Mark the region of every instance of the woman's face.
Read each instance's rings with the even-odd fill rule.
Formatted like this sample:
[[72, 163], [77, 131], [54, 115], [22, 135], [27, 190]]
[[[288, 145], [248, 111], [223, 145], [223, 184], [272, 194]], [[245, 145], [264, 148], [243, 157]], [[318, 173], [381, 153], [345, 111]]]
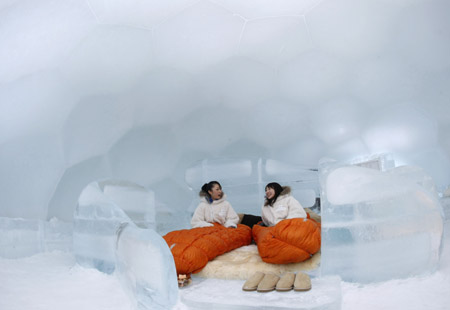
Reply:
[[223, 194], [221, 187], [217, 184], [214, 184], [211, 190], [208, 191], [208, 192], [213, 200], [217, 200], [221, 198], [222, 198]]
[[275, 190], [273, 188], [267, 187], [265, 191], [266, 195], [267, 200], [268, 199], [272, 199], [275, 195]]

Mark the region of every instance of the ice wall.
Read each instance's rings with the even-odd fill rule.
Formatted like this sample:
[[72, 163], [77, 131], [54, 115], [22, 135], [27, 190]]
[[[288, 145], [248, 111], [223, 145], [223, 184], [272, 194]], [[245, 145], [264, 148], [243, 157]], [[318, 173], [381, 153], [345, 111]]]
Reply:
[[15, 258], [31, 256], [38, 253], [57, 250], [60, 251], [72, 251], [72, 235], [73, 231], [72, 224], [58, 220], [54, 218], [49, 221], [38, 220], [34, 219], [15, 219], [0, 217], [0, 257], [13, 259]]
[[135, 226], [147, 229], [155, 229], [155, 216], [154, 197], [152, 192], [136, 184], [125, 181], [115, 180], [103, 180], [90, 183], [82, 192], [78, 200], [78, 205], [74, 215], [74, 233], [73, 240], [75, 256], [79, 264], [88, 267], [93, 267], [107, 273], [113, 272], [116, 264], [115, 259], [117, 236], [119, 228], [124, 224], [131, 223]]
[[[449, 2], [442, 0], [404, 0], [400, 1], [370, 0], [237, 1], [207, 0], [145, 1], [102, 0], [9, 0], [0, 2], [0, 216], [5, 218], [47, 221], [53, 218], [70, 223], [80, 194], [86, 184], [104, 178], [124, 179], [154, 190], [156, 209], [171, 223], [178, 214], [180, 223], [192, 199], [192, 192], [185, 186], [184, 173], [194, 163], [207, 158], [267, 158], [315, 168], [319, 159], [325, 156], [342, 160], [384, 152], [392, 152], [399, 163], [421, 166], [434, 178], [438, 192], [443, 191], [450, 182], [449, 104], [450, 36]], [[174, 228], [164, 224], [161, 230]]]
[[443, 235], [443, 211], [432, 179], [419, 167], [405, 166], [383, 171], [363, 167], [341, 164], [331, 161], [324, 161], [321, 165], [320, 175], [322, 192], [322, 226], [321, 275], [339, 274], [343, 280], [364, 283], [418, 275], [435, 271], [438, 265]]
[[193, 190], [193, 199], [189, 209], [192, 214], [199, 202], [198, 193], [203, 184], [214, 180], [218, 180], [227, 196], [227, 200], [231, 203], [236, 212], [257, 215], [261, 215], [261, 208], [264, 202], [265, 192], [265, 185], [271, 182], [278, 182], [284, 186], [291, 186], [292, 193], [301, 204], [305, 207], [314, 207], [317, 199], [320, 194], [320, 188], [317, 169], [283, 162], [269, 159], [259, 158], [219, 158], [217, 159], [205, 159], [195, 163], [186, 170], [185, 177], [186, 182]]
[[177, 277], [174, 260], [169, 248], [161, 236], [154, 231], [155, 226], [154, 215], [154, 200], [153, 193], [133, 183], [114, 180], [104, 180], [89, 184], [83, 191], [79, 199], [78, 206], [74, 215], [73, 252], [78, 263], [83, 266], [97, 269], [103, 272], [110, 273], [115, 272], [134, 303], [136, 310], [157, 309], [161, 310], [170, 309], [175, 305], [178, 297], [178, 290]]

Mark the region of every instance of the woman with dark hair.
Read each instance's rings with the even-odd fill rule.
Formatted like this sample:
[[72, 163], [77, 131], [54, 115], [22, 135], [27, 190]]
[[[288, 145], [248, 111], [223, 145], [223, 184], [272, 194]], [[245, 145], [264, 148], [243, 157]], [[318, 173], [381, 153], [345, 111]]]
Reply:
[[201, 201], [194, 213], [191, 223], [192, 228], [215, 226], [212, 223], [218, 223], [226, 227], [231, 227], [236, 228], [239, 221], [239, 217], [233, 209], [230, 203], [226, 200], [226, 196], [223, 192], [220, 183], [216, 181], [212, 181], [203, 185], [199, 194]]
[[264, 204], [262, 208], [262, 218], [264, 226], [274, 226], [279, 222], [285, 219], [300, 218], [307, 218], [306, 212], [301, 205], [296, 199], [291, 196], [291, 191], [290, 187], [286, 186], [282, 186], [275, 182], [273, 182], [266, 185], [265, 190], [266, 195]]
[[188, 284], [191, 273], [196, 273], [203, 269], [209, 261], [218, 256], [240, 247], [245, 246], [250, 244], [252, 239], [252, 230], [247, 226], [238, 224], [239, 218], [226, 198], [221, 186], [216, 180], [203, 185], [199, 194], [201, 201], [195, 211], [191, 221], [192, 229], [184, 229], [172, 231], [165, 235], [163, 237], [170, 249], [173, 256], [179, 280], [181, 285]]

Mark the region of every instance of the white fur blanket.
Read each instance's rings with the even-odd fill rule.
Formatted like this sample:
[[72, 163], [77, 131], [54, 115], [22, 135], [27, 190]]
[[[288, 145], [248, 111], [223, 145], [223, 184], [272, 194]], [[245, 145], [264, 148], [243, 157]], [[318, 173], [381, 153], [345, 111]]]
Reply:
[[303, 262], [277, 265], [279, 264], [271, 264], [263, 262], [258, 252], [256, 244], [241, 247], [219, 256], [212, 260], [198, 273], [196, 275], [200, 277], [207, 278], [236, 279], [243, 280], [248, 279], [251, 275], [257, 271], [268, 273], [281, 274], [287, 272], [309, 271], [318, 268], [320, 261], [320, 252], [316, 253], [309, 259]]

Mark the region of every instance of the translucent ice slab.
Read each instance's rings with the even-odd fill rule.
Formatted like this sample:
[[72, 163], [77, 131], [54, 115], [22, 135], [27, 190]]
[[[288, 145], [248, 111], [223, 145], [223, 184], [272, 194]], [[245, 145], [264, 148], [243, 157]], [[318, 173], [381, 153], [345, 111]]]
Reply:
[[104, 272], [109, 273], [114, 272], [115, 262], [115, 250], [116, 234], [118, 229], [122, 223], [130, 223], [137, 224], [143, 227], [150, 228], [155, 227], [154, 212], [154, 197], [152, 192], [136, 184], [122, 181], [110, 180], [90, 183], [81, 193], [75, 213], [74, 218], [74, 231], [73, 240], [74, 252], [78, 263], [83, 266], [96, 268]]
[[[173, 257], [166, 243], [161, 236], [149, 227], [154, 227], [154, 209], [153, 194], [143, 188], [131, 183], [103, 181], [90, 183], [83, 191], [80, 196], [74, 219], [73, 248], [77, 262], [82, 266], [96, 268], [102, 272], [111, 273], [115, 271], [124, 287], [135, 303], [136, 309], [152, 309], [163, 310], [172, 308], [176, 303], [178, 296], [178, 288], [176, 271]], [[141, 226], [137, 226], [134, 220]]]
[[177, 277], [173, 257], [165, 241], [155, 232], [149, 229], [140, 229], [131, 224], [121, 226], [118, 235], [116, 254], [116, 272], [121, 282], [136, 304], [136, 309], [166, 310], [171, 308], [176, 304], [178, 297], [178, 290]]
[[242, 291], [242, 287], [245, 281], [241, 280], [204, 279], [194, 278], [193, 283], [189, 286], [180, 290], [180, 300], [191, 309], [199, 310], [203, 309], [234, 310], [270, 309], [285, 310], [295, 309], [322, 310], [336, 310], [341, 309], [341, 286], [340, 277], [315, 278], [311, 279], [312, 288], [310, 291], [302, 292], [291, 291], [287, 292], [279, 292], [275, 291], [264, 293]]
[[72, 247], [72, 224], [52, 219], [48, 221], [28, 219], [2, 217], [0, 220], [0, 257], [11, 258], [17, 258], [30, 256], [42, 252], [55, 250], [66, 251], [71, 251]]
[[95, 202], [104, 203], [112, 203], [116, 205], [137, 225], [144, 228], [155, 228], [155, 201], [153, 191], [147, 189], [137, 184], [121, 180], [104, 180], [92, 184], [92, 185], [84, 190], [80, 196], [79, 200], [79, 204], [84, 205], [91, 204]]
[[450, 198], [449, 196], [445, 196], [440, 199], [442, 207], [443, 207], [444, 219], [445, 234], [446, 238], [450, 238]]
[[415, 167], [402, 167], [381, 171], [362, 167], [341, 165], [334, 162], [324, 162], [320, 169], [320, 179], [322, 191], [322, 245], [321, 276], [339, 274], [343, 280], [364, 283], [412, 276], [434, 271], [438, 264], [443, 231], [442, 209], [431, 179], [422, 169]]

